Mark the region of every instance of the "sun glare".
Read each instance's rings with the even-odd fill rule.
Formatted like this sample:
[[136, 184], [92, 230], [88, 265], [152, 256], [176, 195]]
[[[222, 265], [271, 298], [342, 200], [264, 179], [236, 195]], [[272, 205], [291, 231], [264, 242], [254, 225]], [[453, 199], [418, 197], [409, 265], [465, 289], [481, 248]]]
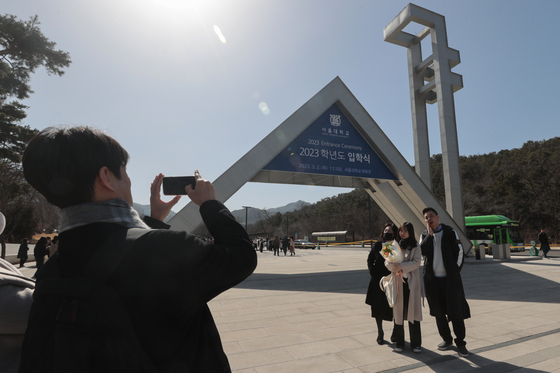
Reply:
[[214, 25], [213, 27], [214, 31], [218, 36], [219, 40], [224, 44], [226, 43], [226, 39], [222, 33], [220, 29], [217, 25]]

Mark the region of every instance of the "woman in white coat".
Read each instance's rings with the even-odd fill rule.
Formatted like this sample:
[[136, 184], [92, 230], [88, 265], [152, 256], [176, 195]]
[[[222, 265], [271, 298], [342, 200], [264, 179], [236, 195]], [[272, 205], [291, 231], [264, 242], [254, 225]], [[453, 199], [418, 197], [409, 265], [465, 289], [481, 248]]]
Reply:
[[406, 222], [399, 228], [399, 245], [402, 251], [403, 259], [402, 263], [385, 262], [386, 267], [395, 274], [399, 274], [397, 284], [398, 290], [397, 299], [393, 308], [394, 326], [396, 342], [395, 352], [402, 352], [405, 344], [404, 337], [404, 320], [408, 320], [410, 337], [410, 345], [415, 353], [421, 353], [421, 335], [420, 322], [422, 319], [422, 303], [421, 305], [422, 292], [421, 277], [419, 269], [421, 260], [421, 250], [416, 241], [413, 224]]

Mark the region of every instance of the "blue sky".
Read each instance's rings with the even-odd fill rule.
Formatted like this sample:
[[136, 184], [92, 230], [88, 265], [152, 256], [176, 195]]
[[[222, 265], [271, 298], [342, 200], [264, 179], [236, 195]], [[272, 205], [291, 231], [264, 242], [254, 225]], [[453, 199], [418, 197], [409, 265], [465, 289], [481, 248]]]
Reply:
[[[132, 180], [134, 202], [149, 204], [149, 184], [159, 171], [167, 175], [191, 174], [197, 168], [207, 180], [214, 180], [334, 78], [339, 76], [409, 162], [414, 164], [406, 49], [383, 41], [383, 29], [408, 3], [391, 0], [263, 0], [207, 1], [171, 0], [94, 0], [89, 2], [54, 0], [2, 0], [0, 12], [25, 19], [38, 14], [43, 33], [71, 56], [73, 62], [63, 77], [49, 76], [41, 69], [33, 77], [31, 83], [34, 94], [23, 102], [30, 107], [25, 124], [38, 129], [56, 125], [90, 125], [106, 131], [120, 142], [131, 154], [128, 172]], [[538, 141], [560, 136], [559, 73], [560, 2], [556, 0], [523, 1], [513, 0], [427, 0], [414, 3], [446, 17], [449, 46], [460, 51], [461, 63], [452, 70], [463, 76], [464, 88], [454, 95], [461, 155], [481, 154], [519, 147], [528, 140]], [[312, 202], [351, 190], [334, 188], [248, 183], [225, 203], [232, 211], [245, 205], [271, 209], [298, 200]], [[432, 154], [441, 153], [436, 104], [429, 109], [430, 149]], [[184, 196], [174, 210], [179, 211], [189, 200]], [[418, 32], [423, 27], [413, 26], [409, 31]], [[268, 110], [260, 110], [264, 101]]]

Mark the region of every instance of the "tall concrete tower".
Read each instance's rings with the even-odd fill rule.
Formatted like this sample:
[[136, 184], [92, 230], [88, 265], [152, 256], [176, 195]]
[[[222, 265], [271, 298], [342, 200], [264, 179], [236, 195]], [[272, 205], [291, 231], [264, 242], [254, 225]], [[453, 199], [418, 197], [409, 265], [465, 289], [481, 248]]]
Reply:
[[[453, 93], [463, 87], [462, 76], [451, 71], [453, 67], [460, 63], [459, 51], [449, 48], [447, 39], [445, 17], [410, 3], [384, 28], [384, 40], [407, 48], [409, 79], [415, 155], [415, 170], [428, 188], [432, 190], [426, 104], [432, 104], [437, 102], [442, 152], [446, 208], [459, 227], [464, 230], [465, 225], [459, 154]], [[431, 37], [432, 51], [426, 58], [422, 57], [421, 41], [429, 35]], [[407, 33], [402, 30], [412, 22], [425, 26], [417, 35]]]

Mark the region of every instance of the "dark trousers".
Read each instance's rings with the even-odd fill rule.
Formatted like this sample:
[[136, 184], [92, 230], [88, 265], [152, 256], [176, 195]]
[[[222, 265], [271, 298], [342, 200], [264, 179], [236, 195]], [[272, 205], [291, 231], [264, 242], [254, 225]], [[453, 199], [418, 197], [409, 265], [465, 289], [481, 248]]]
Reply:
[[[409, 321], [408, 324], [409, 325], [410, 343], [411, 348], [421, 347], [422, 341], [421, 336], [421, 332], [420, 321], [415, 321], [413, 322]], [[405, 341], [404, 329], [404, 325], [399, 325], [395, 323], [394, 326], [394, 333], [396, 340], [396, 346], [400, 347], [404, 347]], [[410, 296], [410, 290], [407, 282], [404, 282], [403, 287], [403, 320], [407, 318], [408, 310], [408, 304]]]
[[20, 267], [23, 267], [24, 265], [24, 264], [28, 258], [26, 257], [24, 258], [20, 258]]
[[36, 256], [36, 265], [38, 271], [42, 266], [44, 263], [44, 255], [42, 256]]
[[550, 248], [549, 244], [541, 244], [541, 250], [544, 258], [547, 258], [547, 255], [550, 250]]
[[[438, 298], [438, 302], [441, 308], [446, 314], [441, 316], [436, 316], [436, 324], [440, 335], [444, 341], [449, 342], [453, 341], [449, 324], [449, 320], [447, 316], [447, 278], [436, 278]], [[455, 342], [457, 346], [466, 345], [465, 339], [466, 331], [464, 320], [451, 320], [453, 327], [453, 331], [456, 337]]]

